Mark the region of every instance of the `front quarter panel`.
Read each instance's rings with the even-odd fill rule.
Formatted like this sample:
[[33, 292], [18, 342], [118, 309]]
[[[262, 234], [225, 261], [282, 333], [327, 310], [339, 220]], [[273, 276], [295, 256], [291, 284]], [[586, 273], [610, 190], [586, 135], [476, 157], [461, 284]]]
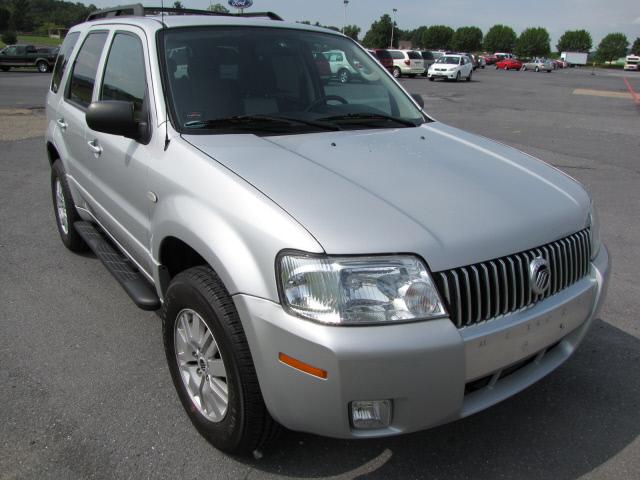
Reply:
[[160, 265], [160, 252], [163, 240], [169, 237], [174, 237], [186, 243], [198, 252], [218, 274], [231, 295], [241, 293], [278, 301], [278, 294], [275, 279], [275, 258], [279, 251], [286, 248], [293, 248], [322, 254], [322, 248], [314, 238], [290, 216], [259, 191], [229, 170], [177, 137], [173, 139], [167, 151], [150, 168], [150, 187], [158, 198], [151, 211], [151, 248], [155, 264]]

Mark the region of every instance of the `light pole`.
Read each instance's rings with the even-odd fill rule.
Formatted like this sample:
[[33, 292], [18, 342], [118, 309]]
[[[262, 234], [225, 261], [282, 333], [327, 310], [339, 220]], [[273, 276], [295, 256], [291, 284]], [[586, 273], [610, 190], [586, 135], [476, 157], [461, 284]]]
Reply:
[[393, 8], [392, 28], [391, 35], [391, 41], [390, 48], [393, 48], [394, 31], [396, 12], [397, 12], [397, 8]]
[[342, 31], [343, 35], [345, 33], [345, 29], [347, 22], [347, 5], [349, 4], [349, 0], [343, 0], [344, 8], [344, 19]]

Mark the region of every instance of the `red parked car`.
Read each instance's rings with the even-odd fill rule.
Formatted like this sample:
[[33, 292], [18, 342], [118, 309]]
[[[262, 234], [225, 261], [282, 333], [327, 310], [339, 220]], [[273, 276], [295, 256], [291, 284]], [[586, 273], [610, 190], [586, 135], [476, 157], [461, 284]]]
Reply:
[[388, 50], [384, 49], [374, 49], [374, 54], [381, 64], [383, 66], [391, 73], [393, 73], [394, 66], [393, 59], [391, 55]]
[[519, 60], [508, 58], [506, 58], [496, 63], [496, 69], [512, 70], [519, 70], [522, 68], [523, 64]]

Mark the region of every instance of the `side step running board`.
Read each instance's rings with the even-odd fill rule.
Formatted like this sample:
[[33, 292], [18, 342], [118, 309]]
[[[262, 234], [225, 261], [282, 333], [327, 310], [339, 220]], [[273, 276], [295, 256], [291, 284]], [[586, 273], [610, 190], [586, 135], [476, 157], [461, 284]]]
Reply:
[[74, 223], [75, 229], [91, 249], [120, 284], [138, 307], [144, 310], [157, 310], [161, 307], [161, 303], [155, 291], [151, 285], [123, 254], [115, 249], [92, 223], [84, 221], [78, 221]]

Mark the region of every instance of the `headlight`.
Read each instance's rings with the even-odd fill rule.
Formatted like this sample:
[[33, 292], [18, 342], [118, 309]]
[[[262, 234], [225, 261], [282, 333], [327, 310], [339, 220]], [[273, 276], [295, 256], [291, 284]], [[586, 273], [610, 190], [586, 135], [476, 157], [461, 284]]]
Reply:
[[600, 236], [600, 224], [598, 215], [593, 200], [591, 203], [589, 217], [588, 221], [590, 229], [591, 253], [591, 259], [595, 258], [599, 252], [600, 247], [601, 243]]
[[279, 284], [283, 306], [292, 314], [323, 323], [352, 325], [389, 323], [437, 318], [446, 315], [445, 309], [432, 279], [424, 264], [416, 257], [402, 256], [330, 257], [296, 253], [281, 254], [277, 260]]

